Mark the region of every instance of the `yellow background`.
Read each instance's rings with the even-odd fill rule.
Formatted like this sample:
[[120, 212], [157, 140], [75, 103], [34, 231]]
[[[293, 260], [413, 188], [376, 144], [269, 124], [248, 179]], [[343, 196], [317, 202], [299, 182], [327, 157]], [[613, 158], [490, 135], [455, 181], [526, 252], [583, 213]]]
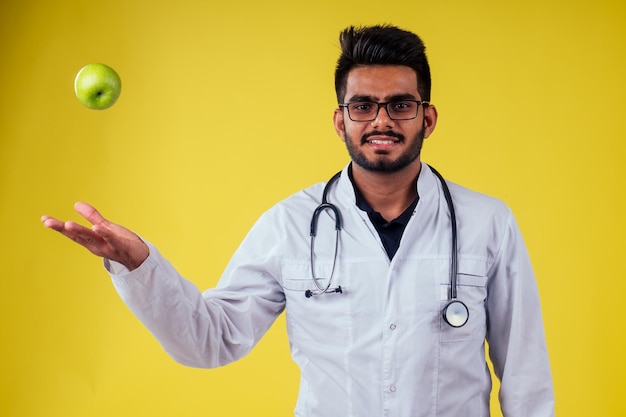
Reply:
[[[282, 0], [202, 1], [180, 0], [175, 2], [110, 0], [106, 2], [6, 0], [0, 4], [0, 278], [1, 346], [0, 415], [9, 417], [80, 416], [292, 416], [299, 376], [290, 359], [282, 317], [249, 357], [222, 369], [197, 371], [174, 363], [118, 299], [99, 260], [38, 223], [43, 213], [77, 220], [71, 206], [79, 199], [95, 204], [107, 218], [128, 226], [156, 244], [181, 272], [203, 289], [214, 285], [234, 249], [257, 217], [277, 201], [310, 184], [327, 179], [347, 162], [347, 155], [332, 126], [334, 65], [338, 54], [337, 33], [348, 24], [392, 23], [420, 33], [427, 45], [434, 79], [433, 100], [440, 113], [438, 128], [425, 144], [423, 158], [452, 180], [507, 201], [516, 214], [531, 254], [539, 283], [560, 416], [626, 416], [624, 400], [626, 359], [624, 312], [624, 191], [626, 144], [626, 7], [621, 0], [439, 1], [290, 1]], [[105, 62], [120, 72], [123, 92], [116, 106], [101, 112], [85, 109], [74, 97], [73, 80], [78, 69], [89, 62]]]

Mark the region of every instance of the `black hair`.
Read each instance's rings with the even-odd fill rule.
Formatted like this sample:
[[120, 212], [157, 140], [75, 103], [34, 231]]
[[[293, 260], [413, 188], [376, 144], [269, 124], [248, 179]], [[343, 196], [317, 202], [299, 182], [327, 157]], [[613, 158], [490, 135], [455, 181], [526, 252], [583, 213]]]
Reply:
[[391, 25], [374, 25], [376, 26], [358, 27], [350, 26], [342, 31], [339, 36], [341, 54], [337, 62], [335, 73], [335, 87], [338, 103], [344, 102], [348, 73], [356, 66], [377, 65], [401, 65], [410, 67], [416, 71], [418, 90], [423, 100], [430, 101], [431, 80], [429, 64], [425, 52], [425, 46], [422, 40], [415, 34]]

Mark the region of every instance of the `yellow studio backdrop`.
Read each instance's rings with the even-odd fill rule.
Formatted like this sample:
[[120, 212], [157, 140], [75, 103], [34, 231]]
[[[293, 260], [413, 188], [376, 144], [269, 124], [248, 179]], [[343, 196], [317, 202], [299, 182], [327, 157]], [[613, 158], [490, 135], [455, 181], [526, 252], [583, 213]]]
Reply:
[[[202, 289], [213, 286], [234, 250], [257, 217], [277, 201], [306, 186], [326, 179], [348, 162], [347, 153], [332, 128], [334, 62], [338, 55], [337, 33], [348, 24], [392, 23], [417, 32], [426, 42], [433, 71], [433, 100], [441, 114], [436, 132], [426, 142], [422, 156], [451, 180], [505, 200], [514, 210], [531, 253], [539, 284], [560, 416], [625, 416], [626, 359], [622, 299], [626, 290], [624, 273], [625, 143], [626, 6], [619, 0], [441, 1], [399, 0], [389, 4], [378, 1], [190, 1], [165, 2], [112, 0], [107, 2], [6, 0], [0, 4], [0, 167], [1, 275], [0, 415], [8, 417], [87, 416], [293, 416], [299, 373], [290, 360], [284, 322], [280, 319], [249, 357], [227, 367], [213, 370], [190, 369], [173, 362], [119, 300], [99, 259], [39, 224], [41, 214], [78, 220], [71, 206], [80, 199], [96, 205], [107, 218], [129, 227], [157, 245], [179, 270]], [[92, 61], [114, 66], [123, 80], [122, 95], [116, 105], [105, 111], [86, 110], [73, 95], [75, 72]]]

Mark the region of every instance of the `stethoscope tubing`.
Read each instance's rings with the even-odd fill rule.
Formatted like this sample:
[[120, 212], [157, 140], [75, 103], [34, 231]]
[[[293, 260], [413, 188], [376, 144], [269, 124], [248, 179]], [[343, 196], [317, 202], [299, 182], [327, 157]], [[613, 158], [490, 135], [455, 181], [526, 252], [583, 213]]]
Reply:
[[457, 232], [456, 215], [450, 191], [442, 175], [434, 168], [430, 167], [431, 171], [438, 177], [442, 185], [445, 200], [446, 200], [450, 216], [451, 226], [451, 255], [450, 278], [451, 289], [450, 290], [450, 299], [457, 299], [457, 281], [458, 263]]
[[[338, 255], [340, 232], [342, 228], [342, 218], [339, 209], [334, 205], [328, 202], [328, 194], [331, 184], [335, 182], [341, 174], [341, 170], [333, 176], [327, 183], [323, 191], [322, 200], [321, 204], [316, 208], [312, 216], [310, 227], [310, 248], [311, 270], [312, 279], [315, 285], [317, 290], [308, 290], [304, 293], [307, 298], [314, 296], [321, 295], [329, 292], [334, 274]], [[332, 268], [326, 286], [323, 286], [318, 283], [318, 279], [315, 272], [315, 240], [317, 233], [317, 224], [320, 214], [328, 209], [334, 214], [336, 235], [335, 238], [335, 244]], [[342, 293], [342, 288], [340, 286], [330, 292]]]
[[[328, 202], [328, 195], [330, 187], [341, 176], [341, 171], [333, 176], [324, 187], [321, 204], [315, 209], [311, 219], [310, 230], [311, 243], [310, 245], [311, 273], [316, 289], [304, 291], [307, 298], [329, 293], [342, 293], [342, 287], [331, 288], [338, 255], [340, 232], [342, 228], [342, 220], [340, 210], [333, 204]], [[444, 178], [436, 169], [430, 166], [431, 170], [440, 181], [450, 216], [451, 226], [450, 287], [448, 302], [442, 311], [443, 320], [455, 329], [466, 324], [469, 318], [469, 310], [463, 302], [457, 299], [458, 248], [456, 215], [451, 194]], [[319, 284], [315, 271], [315, 238], [317, 234], [317, 224], [320, 214], [327, 210], [332, 211], [335, 218], [335, 227], [336, 233], [333, 264], [330, 275], [325, 286]]]

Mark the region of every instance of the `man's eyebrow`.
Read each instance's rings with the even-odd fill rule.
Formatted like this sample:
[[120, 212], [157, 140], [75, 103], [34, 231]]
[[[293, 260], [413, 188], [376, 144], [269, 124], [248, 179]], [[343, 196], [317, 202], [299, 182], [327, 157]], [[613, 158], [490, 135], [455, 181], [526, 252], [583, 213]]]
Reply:
[[347, 101], [350, 102], [375, 102], [377, 101], [374, 97], [367, 95], [354, 95]]
[[[400, 94], [395, 94], [387, 97], [385, 101], [390, 102], [394, 101], [411, 100], [419, 100], [419, 98], [412, 94], [408, 93], [402, 93]], [[377, 102], [378, 100], [377, 98], [370, 95], [353, 95], [347, 102]]]
[[388, 101], [392, 101], [411, 100], [419, 100], [419, 98], [412, 94], [408, 93], [403, 93], [405, 94], [398, 94], [390, 96], [387, 100]]

